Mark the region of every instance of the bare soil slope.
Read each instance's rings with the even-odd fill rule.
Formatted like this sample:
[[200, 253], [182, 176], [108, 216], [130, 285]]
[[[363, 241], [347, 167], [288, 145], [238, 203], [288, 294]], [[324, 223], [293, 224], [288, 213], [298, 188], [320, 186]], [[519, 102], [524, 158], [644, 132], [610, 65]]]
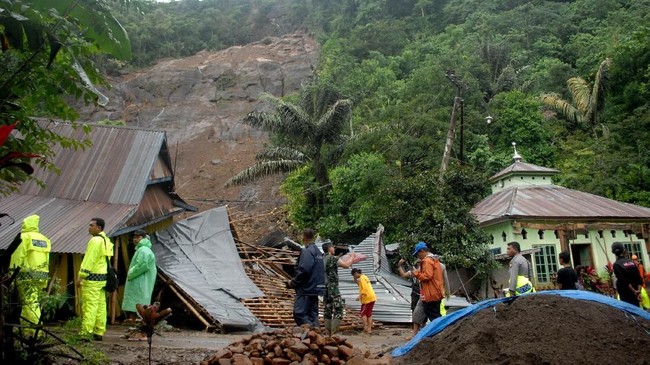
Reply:
[[176, 189], [180, 196], [201, 211], [225, 204], [230, 206], [241, 240], [253, 243], [276, 229], [289, 229], [280, 208], [283, 200], [278, 190], [281, 177], [272, 177], [246, 186], [224, 189], [224, 183], [236, 173], [253, 164], [255, 156], [269, 139], [267, 135], [242, 123], [243, 118], [251, 111], [268, 110], [268, 105], [258, 99], [263, 92], [279, 97], [296, 92], [312, 75], [319, 52], [317, 42], [305, 34], [290, 34], [280, 37], [271, 37], [243, 46], [237, 46], [216, 52], [201, 52], [188, 58], [164, 60], [149, 68], [111, 79], [112, 89], [104, 91], [111, 101], [105, 108], [77, 105], [81, 115], [80, 121], [123, 120], [130, 126], [166, 130], [172, 159], [176, 172]]

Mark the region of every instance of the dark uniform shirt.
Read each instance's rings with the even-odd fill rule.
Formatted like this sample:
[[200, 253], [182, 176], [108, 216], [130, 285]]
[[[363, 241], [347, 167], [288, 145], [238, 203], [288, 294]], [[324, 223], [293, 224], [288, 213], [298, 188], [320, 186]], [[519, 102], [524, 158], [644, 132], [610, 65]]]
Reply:
[[557, 283], [562, 285], [560, 289], [565, 290], [576, 290], [576, 283], [578, 280], [577, 274], [573, 268], [569, 267], [563, 267], [558, 271], [557, 276]]

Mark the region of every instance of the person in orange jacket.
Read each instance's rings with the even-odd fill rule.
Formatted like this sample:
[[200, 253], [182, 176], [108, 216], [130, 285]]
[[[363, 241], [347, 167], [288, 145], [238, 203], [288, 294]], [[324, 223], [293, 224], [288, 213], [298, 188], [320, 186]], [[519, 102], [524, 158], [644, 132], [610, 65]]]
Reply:
[[[639, 260], [637, 255], [632, 255], [631, 259], [636, 265], [639, 271], [639, 273], [642, 279], [645, 279], [645, 272], [643, 264], [641, 264]], [[643, 282], [642, 285], [645, 289], [646, 285], [645, 282]]]
[[443, 272], [439, 261], [428, 255], [429, 249], [425, 242], [418, 242], [414, 249], [413, 255], [420, 259], [420, 269], [412, 271], [413, 276], [418, 279], [420, 283], [421, 293], [420, 301], [425, 314], [428, 320], [432, 321], [441, 316], [440, 308], [442, 300], [445, 296], [445, 289]]

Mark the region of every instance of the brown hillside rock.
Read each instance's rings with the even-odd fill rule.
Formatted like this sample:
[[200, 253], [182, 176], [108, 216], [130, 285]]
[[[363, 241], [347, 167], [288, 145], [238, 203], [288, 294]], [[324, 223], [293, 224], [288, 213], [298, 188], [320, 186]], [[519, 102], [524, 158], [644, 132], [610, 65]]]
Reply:
[[[279, 192], [280, 176], [267, 178], [245, 186], [224, 189], [224, 183], [231, 177], [254, 163], [256, 154], [261, 151], [268, 139], [268, 135], [241, 123], [248, 112], [264, 110], [269, 106], [258, 99], [263, 92], [278, 96], [293, 94], [311, 75], [318, 59], [319, 49], [315, 40], [303, 34], [290, 34], [280, 37], [268, 37], [258, 42], [214, 52], [204, 51], [188, 58], [163, 60], [148, 68], [126, 75], [109, 79], [111, 90], [102, 90], [111, 100], [105, 107], [86, 106], [80, 101], [76, 106], [82, 123], [108, 119], [125, 121], [130, 126], [166, 130], [176, 176], [176, 192], [190, 204], [204, 211], [225, 204], [229, 205], [240, 239], [254, 244], [271, 232], [280, 231], [292, 233], [283, 210], [278, 208], [285, 202]], [[186, 213], [182, 218], [186, 218], [194, 213]]]

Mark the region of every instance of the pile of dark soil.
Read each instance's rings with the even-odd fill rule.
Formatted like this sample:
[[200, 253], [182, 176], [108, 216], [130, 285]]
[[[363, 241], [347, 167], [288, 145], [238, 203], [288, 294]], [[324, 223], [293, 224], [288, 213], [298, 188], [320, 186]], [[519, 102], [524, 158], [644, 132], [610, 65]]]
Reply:
[[588, 364], [608, 363], [631, 364], [650, 364], [650, 321], [626, 313], [603, 304], [551, 295], [533, 295], [516, 299], [509, 304], [499, 304], [463, 319], [434, 336], [423, 340], [405, 355], [394, 359], [394, 364]]

